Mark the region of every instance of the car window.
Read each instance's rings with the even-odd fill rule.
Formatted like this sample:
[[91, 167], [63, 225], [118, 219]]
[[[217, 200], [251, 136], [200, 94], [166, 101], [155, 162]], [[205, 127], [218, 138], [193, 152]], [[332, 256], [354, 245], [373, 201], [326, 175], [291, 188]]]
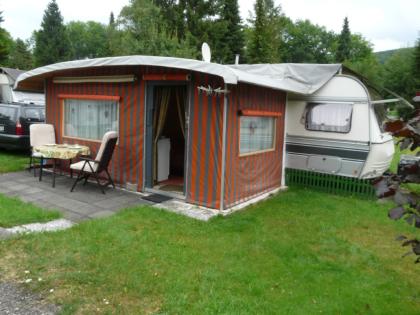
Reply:
[[17, 109], [13, 107], [1, 106], [0, 107], [0, 119], [2, 119], [15, 120], [16, 118]]
[[26, 108], [24, 111], [25, 118], [32, 120], [34, 120], [41, 121], [45, 119], [45, 109], [35, 108]]

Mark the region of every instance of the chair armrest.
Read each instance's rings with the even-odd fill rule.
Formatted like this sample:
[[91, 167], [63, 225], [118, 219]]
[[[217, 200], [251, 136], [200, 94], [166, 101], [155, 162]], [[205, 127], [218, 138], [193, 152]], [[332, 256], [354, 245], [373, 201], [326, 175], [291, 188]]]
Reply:
[[89, 157], [85, 157], [81, 156], [80, 159], [80, 160], [90, 162], [99, 163], [100, 161], [95, 160]]

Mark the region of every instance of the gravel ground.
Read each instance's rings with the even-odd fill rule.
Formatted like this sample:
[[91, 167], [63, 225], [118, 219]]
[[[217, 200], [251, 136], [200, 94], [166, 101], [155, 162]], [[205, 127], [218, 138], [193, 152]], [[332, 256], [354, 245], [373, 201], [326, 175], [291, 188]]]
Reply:
[[53, 315], [58, 314], [59, 310], [57, 306], [47, 303], [41, 299], [41, 297], [12, 283], [0, 283], [0, 314], [5, 315]]

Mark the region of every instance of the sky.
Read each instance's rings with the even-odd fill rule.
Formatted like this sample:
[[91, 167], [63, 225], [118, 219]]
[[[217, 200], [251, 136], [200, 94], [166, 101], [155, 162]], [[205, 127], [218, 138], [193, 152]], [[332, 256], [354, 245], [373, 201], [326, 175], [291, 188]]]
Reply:
[[[329, 30], [339, 33], [342, 27], [343, 19], [348, 16], [352, 33], [360, 33], [374, 45], [374, 51], [380, 51], [413, 46], [420, 33], [420, 0], [349, 0], [345, 1], [333, 0], [275, 0], [276, 4], [281, 6], [284, 13], [293, 20], [308, 19], [313, 23], [324, 26]], [[0, 9], [3, 13], [4, 21], [1, 25], [10, 32], [13, 37], [25, 39], [29, 38], [34, 30], [40, 28], [44, 10], [50, 0], [0, 0]], [[111, 10], [117, 16], [123, 6], [128, 4], [130, 0], [56, 0], [66, 23], [75, 20], [85, 21], [92, 20], [104, 23], [108, 22]], [[253, 9], [254, 0], [239, 0], [241, 15], [244, 20], [249, 16], [249, 12]]]

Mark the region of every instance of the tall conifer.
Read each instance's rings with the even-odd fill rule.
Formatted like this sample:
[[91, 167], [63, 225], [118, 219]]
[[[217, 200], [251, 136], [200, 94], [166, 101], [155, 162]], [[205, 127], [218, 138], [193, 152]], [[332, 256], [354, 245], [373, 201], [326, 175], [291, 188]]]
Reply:
[[336, 61], [339, 62], [343, 62], [350, 59], [351, 55], [351, 34], [349, 26], [349, 22], [347, 17], [345, 17], [342, 30], [338, 40], [338, 47], [336, 55]]
[[40, 66], [66, 60], [69, 56], [69, 42], [65, 27], [63, 23], [63, 19], [58, 6], [55, 0], [52, 0], [48, 5], [46, 10], [45, 10], [40, 30], [35, 32], [35, 40], [34, 57], [36, 66]]

